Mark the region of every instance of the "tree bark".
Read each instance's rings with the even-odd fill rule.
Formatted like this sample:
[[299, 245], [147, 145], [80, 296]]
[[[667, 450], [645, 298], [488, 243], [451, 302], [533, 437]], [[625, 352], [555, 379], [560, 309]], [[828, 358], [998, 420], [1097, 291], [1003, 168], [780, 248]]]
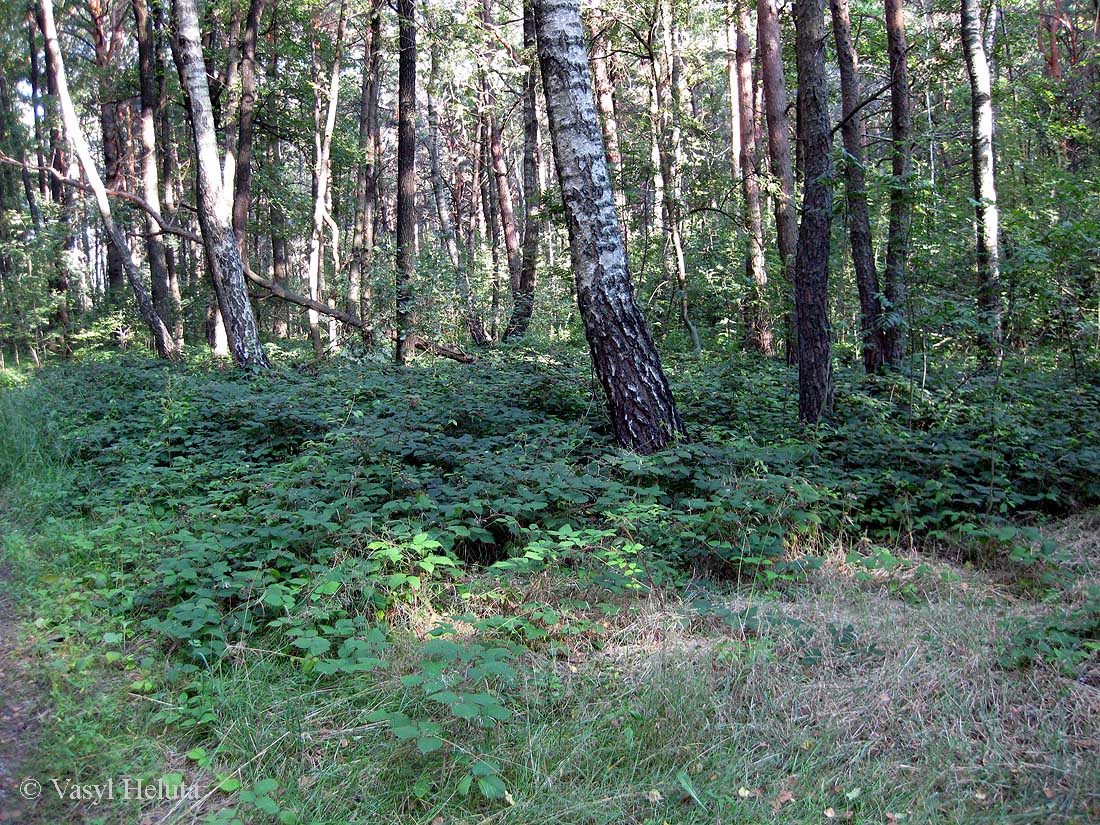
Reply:
[[416, 0], [398, 0], [399, 32], [398, 129], [396, 215], [396, 336], [395, 359], [399, 365], [409, 364], [415, 349], [413, 280], [415, 276], [416, 258], [415, 242], [416, 230], [416, 125]]
[[848, 0], [830, 0], [833, 30], [840, 72], [842, 109], [841, 131], [844, 149], [844, 166], [846, 195], [848, 207], [848, 234], [860, 306], [861, 350], [865, 371], [869, 374], [878, 372], [883, 363], [886, 343], [883, 331], [883, 322], [878, 279], [873, 250], [865, 176], [863, 149], [865, 130], [861, 111], [860, 70], [851, 32]]
[[[536, 35], [533, 0], [524, 0], [523, 44], [530, 63], [525, 81], [524, 102], [523, 188], [525, 213], [520, 278], [512, 314], [504, 333], [504, 339], [521, 338], [526, 334], [532, 314], [536, 287], [537, 261], [543, 221], [541, 187], [538, 168], [539, 134], [537, 103], [538, 82], [536, 48]], [[612, 119], [603, 121], [604, 134], [614, 133], [617, 153], [617, 133], [612, 107]], [[612, 151], [608, 150], [609, 172], [618, 174], [612, 159]], [[616, 206], [621, 222], [625, 205], [617, 200]]]
[[749, 291], [746, 304], [746, 337], [750, 345], [763, 355], [770, 356], [774, 354], [772, 324], [767, 299], [768, 280], [765, 266], [760, 198], [758, 144], [754, 110], [754, 93], [751, 56], [749, 0], [738, 0], [738, 13], [736, 39], [736, 52], [740, 139], [739, 144], [739, 162], [743, 204], [743, 224], [748, 243], [746, 262], [747, 287]]
[[196, 186], [198, 215], [208, 267], [221, 312], [226, 322], [230, 349], [235, 363], [241, 367], [268, 368], [270, 364], [261, 344], [245, 281], [244, 266], [231, 225], [231, 193], [224, 188], [206, 70], [203, 57], [196, 0], [174, 0], [173, 6], [176, 28], [173, 51], [185, 91], [197, 162]]
[[578, 0], [534, 0], [538, 52], [552, 140], [567, 221], [578, 302], [597, 377], [604, 390], [615, 438], [623, 446], [646, 454], [660, 450], [685, 431], [644, 318], [634, 298], [589, 74], [588, 57]]
[[140, 315], [150, 329], [158, 355], [163, 358], [173, 359], [179, 356], [167, 327], [157, 313], [131, 255], [125, 238], [114, 222], [105, 186], [93, 161], [90, 148], [80, 127], [80, 121], [69, 93], [64, 64], [58, 43], [52, 0], [38, 0], [41, 27], [44, 39], [46, 58], [55, 82], [64, 128], [70, 144], [80, 163], [95, 197], [97, 207], [109, 241], [123, 262], [125, 274], [136, 299]]
[[373, 0], [369, 14], [369, 23], [366, 27], [361, 82], [358, 145], [362, 158], [357, 167], [355, 211], [349, 262], [349, 302], [364, 322], [363, 333], [368, 346], [372, 345], [371, 321], [372, 315], [373, 292], [370, 280], [370, 267], [374, 249], [374, 222], [379, 132], [378, 121], [378, 100], [381, 78], [381, 27], [380, 0]]
[[[798, 241], [798, 218], [795, 200], [794, 172], [790, 143], [789, 106], [783, 68], [777, 0], [758, 0], [758, 42], [767, 126], [769, 156], [772, 173], [777, 179], [778, 191], [773, 198], [776, 225], [777, 247], [784, 275], [785, 287], [789, 295], [793, 293]], [[788, 313], [787, 358], [790, 364], [794, 356], [797, 321]], [[797, 307], [792, 307], [792, 313], [796, 313]]]
[[[627, 233], [627, 208], [621, 151], [615, 100], [615, 85], [610, 71], [611, 56], [605, 28], [608, 23], [602, 9], [595, 5], [590, 12], [591, 46], [591, 62], [596, 103], [600, 118], [609, 169], [612, 176], [614, 194], [625, 246], [629, 249]], [[527, 13], [525, 4], [525, 48], [528, 48], [526, 30]]]
[[257, 43], [259, 28], [266, 0], [251, 0], [241, 39], [240, 76], [240, 98], [238, 122], [237, 155], [234, 182], [232, 221], [234, 232], [243, 262], [247, 263], [247, 225], [251, 201], [253, 126], [255, 103], [255, 67]]
[[156, 44], [151, 20], [145, 0], [132, 0], [138, 49], [140, 100], [141, 109], [140, 122], [141, 149], [140, 162], [143, 198], [156, 214], [145, 212], [145, 247], [150, 269], [153, 304], [158, 315], [171, 327], [181, 309], [172, 296], [166, 251], [157, 217], [161, 211], [156, 143], [156, 122], [159, 100], [156, 77]]
[[832, 407], [832, 352], [828, 310], [828, 263], [830, 244], [831, 196], [830, 179], [832, 172], [831, 143], [825, 61], [824, 0], [795, 0], [795, 13], [798, 89], [798, 127], [805, 174], [801, 223], [798, 232], [795, 281], [800, 418], [808, 424], [817, 423]]
[[999, 232], [999, 215], [995, 182], [993, 141], [994, 121], [991, 94], [991, 77], [981, 35], [980, 6], [977, 0], [961, 0], [962, 40], [971, 89], [971, 111], [972, 129], [971, 150], [976, 232], [976, 259], [979, 321], [983, 329], [982, 345], [987, 355], [994, 355], [1001, 345], [1001, 310], [999, 292], [1000, 267]]
[[888, 317], [883, 325], [886, 360], [893, 366], [899, 366], [904, 356], [906, 343], [907, 268], [912, 209], [910, 172], [913, 147], [912, 112], [909, 84], [903, 1], [899, 0], [885, 0], [885, 9], [891, 85], [892, 184], [890, 190], [890, 208], [886, 258], [884, 274], [886, 299], [890, 304]]
[[[338, 105], [345, 24], [346, 0], [340, 6], [335, 39], [335, 54], [326, 94], [322, 97], [322, 82], [319, 50], [315, 42], [315, 78], [315, 117], [313, 191], [313, 221], [307, 271], [310, 298], [316, 301], [322, 300], [321, 289], [325, 224], [331, 220], [328, 209], [331, 168], [331, 149]], [[311, 308], [308, 313], [311, 338], [315, 356], [319, 359], [324, 353], [321, 341], [317, 312]], [[329, 348], [334, 347], [336, 343], [330, 335]], [[323, 110], [325, 114], [323, 122], [320, 115]], [[321, 104], [327, 100], [327, 107]], [[333, 245], [338, 242], [334, 236]]]

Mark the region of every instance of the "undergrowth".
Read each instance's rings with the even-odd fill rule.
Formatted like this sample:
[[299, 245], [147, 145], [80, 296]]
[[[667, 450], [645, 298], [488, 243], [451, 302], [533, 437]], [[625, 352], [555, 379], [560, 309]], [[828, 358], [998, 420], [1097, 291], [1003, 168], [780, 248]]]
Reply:
[[[739, 644], [715, 655], [740, 672], [774, 656], [776, 641], [755, 631], [758, 614], [728, 606], [731, 586], [774, 599], [798, 590], [839, 544], [865, 580], [901, 564], [894, 552], [919, 545], [1005, 575], [1017, 592], [1040, 603], [1064, 592], [1066, 574], [1056, 548], [1039, 534], [1042, 521], [1100, 501], [1100, 381], [1081, 385], [1054, 368], [985, 374], [956, 363], [927, 378], [843, 376], [832, 422], [808, 433], [797, 425], [789, 371], [771, 362], [682, 364], [673, 383], [693, 439], [649, 458], [614, 449], [598, 398], [572, 353], [511, 351], [466, 367], [444, 364], [412, 370], [342, 359], [318, 368], [285, 354], [279, 370], [255, 376], [198, 361], [174, 367], [132, 356], [103, 356], [7, 380], [0, 431], [0, 478], [7, 506], [6, 554], [31, 609], [34, 653], [50, 664], [58, 716], [73, 708], [78, 728], [44, 745], [41, 765], [91, 779], [110, 769], [181, 787], [204, 783], [204, 798], [158, 803], [166, 821], [322, 823], [366, 819], [444, 821], [714, 821], [711, 808], [783, 798], [785, 785], [765, 791], [747, 754], [739, 767], [747, 792], [720, 803], [711, 789], [731, 780], [722, 754], [685, 752], [709, 718], [712, 685], [648, 681], [630, 701], [613, 664], [576, 668], [646, 610], [673, 598], [681, 625], [714, 623]], [[1012, 618], [996, 655], [1002, 668], [1045, 667], [1075, 678], [1095, 664], [1099, 607], [1093, 595], [1060, 617]], [[648, 783], [648, 791], [597, 805], [567, 799], [579, 779], [538, 763], [565, 748], [581, 749]], [[781, 623], [800, 667], [813, 668], [830, 655], [882, 658], [849, 622], [819, 626], [792, 619]], [[108, 708], [125, 708], [127, 737], [87, 709], [81, 690], [109, 697]], [[829, 808], [889, 812], [846, 785]], [[579, 698], [622, 695], [591, 719]], [[681, 815], [653, 813], [659, 800], [682, 796]], [[532, 801], [553, 789], [560, 803], [538, 813]], [[124, 808], [94, 811], [104, 822], [129, 821]], [[560, 728], [581, 739], [548, 745]], [[920, 601], [910, 581], [893, 594]], [[43, 800], [63, 812], [80, 800]], [[800, 766], [786, 760], [776, 771], [797, 776]]]

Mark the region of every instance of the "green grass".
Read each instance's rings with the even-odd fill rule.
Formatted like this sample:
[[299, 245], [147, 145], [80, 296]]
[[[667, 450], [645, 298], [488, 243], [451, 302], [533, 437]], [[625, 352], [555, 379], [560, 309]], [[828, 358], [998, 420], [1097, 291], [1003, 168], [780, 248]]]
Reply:
[[[472, 369], [399, 373], [373, 365], [290, 370], [260, 379], [123, 358], [47, 372], [0, 395], [0, 466], [6, 469], [4, 555], [26, 620], [21, 654], [49, 703], [25, 775], [95, 783], [124, 776], [179, 780], [202, 791], [187, 802], [118, 800], [98, 806], [44, 797], [30, 812], [34, 822], [438, 823], [969, 822], [1089, 822], [1100, 816], [1100, 667], [1088, 637], [1055, 640], [1066, 661], [1026, 647], [1021, 664], [999, 666], [1017, 630], [1062, 615], [1089, 616], [1100, 575], [1100, 518], [1086, 514], [1022, 531], [1005, 518], [1039, 520], [1090, 503], [1090, 421], [1078, 390], [1054, 377], [1007, 376], [995, 407], [988, 386], [950, 402], [951, 375], [930, 386], [914, 413], [924, 430], [900, 427], [889, 395], [850, 382], [840, 394], [851, 418], [809, 438], [789, 429], [781, 367], [730, 375], [707, 366], [684, 369], [676, 381], [700, 446], [645, 462], [611, 449], [573, 371], [559, 357], [548, 366], [506, 361]], [[957, 467], [929, 488], [919, 462], [897, 466], [898, 451], [916, 450], [915, 438], [997, 456], [1000, 476]], [[503, 718], [468, 721], [434, 696], [434, 682], [500, 707]], [[1005, 514], [938, 517], [989, 497], [989, 481], [1004, 492]], [[340, 651], [378, 625], [386, 634], [375, 663]], [[553, 560], [525, 571], [487, 567], [487, 561], [533, 549]], [[1059, 434], [1037, 396], [1060, 400], [1078, 423]], [[1061, 469], [1061, 488], [1032, 495], [1043, 462]], [[393, 713], [435, 732], [402, 740]], [[471, 485], [489, 505], [452, 509]], [[905, 514], [880, 502], [908, 489]], [[706, 503], [716, 482], [728, 515]], [[483, 541], [459, 540], [463, 526], [484, 532]], [[997, 426], [996, 442], [982, 440], [982, 421]], [[508, 667], [486, 669], [497, 649]], [[441, 631], [450, 648], [425, 644]]]

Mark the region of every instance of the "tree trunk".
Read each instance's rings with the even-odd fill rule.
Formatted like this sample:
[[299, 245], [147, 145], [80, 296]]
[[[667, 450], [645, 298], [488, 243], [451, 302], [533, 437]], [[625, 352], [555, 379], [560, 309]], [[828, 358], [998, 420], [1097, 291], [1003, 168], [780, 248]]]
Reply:
[[[538, 166], [539, 136], [537, 97], [536, 33], [532, 0], [524, 0], [524, 52], [532, 57], [525, 81], [524, 104], [523, 182], [525, 215], [519, 288], [516, 292], [513, 312], [504, 333], [504, 339], [521, 338], [526, 334], [532, 314], [535, 295], [538, 253], [543, 224], [542, 197]], [[604, 134], [612, 133], [615, 137], [617, 155], [617, 132], [612, 108], [610, 121], [605, 117], [603, 122]], [[613, 175], [618, 173], [609, 148], [608, 153], [609, 170]], [[616, 205], [621, 222], [625, 205], [617, 200]]]
[[231, 193], [224, 190], [212, 108], [202, 50], [196, 0], [174, 0], [176, 35], [173, 45], [173, 52], [185, 91], [197, 162], [196, 192], [197, 210], [209, 270], [221, 312], [226, 322], [230, 349], [235, 363], [241, 367], [268, 368], [270, 364], [262, 347], [245, 280], [243, 263], [230, 222]]
[[749, 291], [746, 307], [746, 337], [751, 346], [767, 357], [774, 354], [772, 325], [767, 300], [768, 281], [765, 266], [760, 200], [759, 161], [754, 109], [754, 92], [751, 59], [749, 0], [738, 0], [738, 17], [736, 39], [736, 53], [740, 135], [739, 162], [743, 204], [743, 223], [748, 242], [746, 261], [747, 284]]
[[831, 195], [830, 180], [832, 174], [831, 143], [825, 61], [824, 0], [796, 0], [795, 11], [798, 94], [798, 128], [805, 173], [801, 224], [798, 231], [795, 282], [800, 419], [810, 424], [816, 423], [830, 410], [832, 399], [832, 356], [828, 309], [828, 263], [830, 244]]
[[885, 9], [891, 84], [892, 184], [890, 190], [890, 207], [885, 272], [885, 296], [890, 305], [887, 322], [883, 325], [886, 360], [894, 367], [900, 365], [906, 349], [907, 266], [912, 207], [910, 172], [913, 147], [912, 112], [908, 75], [906, 39], [904, 25], [904, 9], [902, 0], [885, 0]]
[[153, 306], [167, 325], [172, 325], [179, 311], [179, 307], [172, 298], [166, 252], [158, 220], [161, 211], [156, 144], [156, 123], [158, 104], [158, 95], [156, 79], [156, 44], [151, 21], [145, 0], [132, 0], [138, 49], [141, 116], [140, 121], [141, 149], [140, 161], [143, 197], [150, 210], [145, 215], [145, 246], [150, 269]]
[[240, 99], [238, 121], [237, 153], [233, 195], [232, 218], [233, 228], [243, 263], [247, 266], [247, 225], [251, 201], [251, 159], [253, 139], [253, 126], [255, 103], [255, 66], [258, 32], [266, 0], [251, 0], [247, 18], [241, 39], [240, 78]]
[[364, 323], [362, 330], [367, 345], [372, 346], [372, 314], [373, 293], [370, 281], [370, 266], [373, 255], [375, 206], [373, 196], [376, 191], [378, 129], [378, 99], [380, 86], [381, 30], [380, 0], [373, 0], [369, 14], [369, 24], [365, 31], [360, 100], [358, 148], [363, 157], [357, 166], [355, 210], [349, 264], [349, 302]]
[[[788, 97], [785, 83], [777, 6], [777, 0], [758, 0], [758, 49], [761, 59], [761, 68], [768, 137], [769, 156], [772, 173], [777, 179], [778, 191], [774, 197], [774, 206], [778, 251], [784, 274], [785, 287], [789, 295], [793, 292], [798, 241], [798, 217], [795, 202], [794, 172], [791, 153]], [[787, 359], [790, 364], [794, 355], [797, 322], [791, 315], [797, 311], [794, 306], [787, 319]]]
[[878, 372], [884, 362], [885, 344], [878, 278], [872, 244], [863, 154], [865, 131], [860, 106], [860, 73], [857, 55], [851, 35], [848, 0], [831, 0], [832, 21], [841, 81], [842, 117], [841, 131], [844, 148], [844, 164], [846, 195], [849, 215], [848, 225], [850, 246], [860, 306], [861, 348], [864, 367], [868, 374]]
[[979, 321], [983, 328], [982, 345], [987, 355], [995, 355], [1001, 343], [1001, 310], [999, 292], [1000, 266], [999, 235], [999, 216], [995, 183], [993, 140], [994, 120], [991, 96], [991, 78], [981, 36], [980, 7], [977, 0], [962, 0], [961, 11], [964, 51], [971, 89], [973, 199], [975, 206]]
[[538, 51], [553, 147], [567, 220], [579, 306], [597, 377], [605, 391], [613, 432], [619, 444], [646, 454], [660, 450], [685, 431], [643, 315], [636, 304], [628, 270], [589, 74], [588, 57], [578, 0], [534, 0]]
[[110, 243], [122, 261], [125, 273], [136, 299], [140, 315], [150, 329], [158, 355], [163, 358], [174, 359], [179, 355], [166, 325], [157, 313], [132, 257], [124, 236], [114, 223], [106, 189], [92, 158], [91, 151], [80, 127], [79, 118], [69, 94], [64, 64], [58, 43], [52, 0], [38, 0], [47, 61], [55, 81], [65, 132], [93, 191], [102, 222]]
[[[314, 52], [315, 120], [313, 185], [313, 221], [307, 271], [310, 298], [316, 301], [322, 300], [321, 290], [325, 225], [331, 220], [328, 208], [331, 171], [331, 148], [338, 104], [345, 24], [346, 1], [341, 3], [335, 37], [335, 54], [327, 92], [323, 99], [319, 49], [316, 43]], [[311, 308], [308, 313], [310, 330], [315, 356], [319, 359], [324, 353], [320, 336], [318, 313]], [[329, 347], [333, 348], [337, 343], [330, 334]], [[323, 109], [326, 113], [322, 122], [321, 115]], [[327, 107], [322, 105], [322, 100], [327, 100]], [[334, 236], [333, 245], [338, 242]]]
[[395, 359], [399, 365], [408, 364], [415, 352], [413, 280], [416, 266], [416, 157], [416, 30], [415, 26], [416, 0], [398, 0], [399, 32], [398, 147], [397, 153], [396, 242], [396, 336]]

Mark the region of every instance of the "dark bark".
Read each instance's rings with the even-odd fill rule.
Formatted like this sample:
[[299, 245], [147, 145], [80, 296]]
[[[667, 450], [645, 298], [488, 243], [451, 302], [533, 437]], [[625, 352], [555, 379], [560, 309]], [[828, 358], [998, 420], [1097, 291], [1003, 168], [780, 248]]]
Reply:
[[867, 374], [878, 372], [883, 363], [886, 343], [883, 331], [883, 322], [878, 279], [872, 244], [863, 150], [865, 131], [861, 110], [860, 74], [857, 55], [851, 34], [848, 0], [831, 0], [832, 21], [841, 81], [842, 117], [841, 131], [844, 148], [844, 169], [848, 213], [848, 233], [860, 307], [861, 347], [863, 363]]
[[395, 359], [398, 364], [407, 364], [412, 358], [415, 348], [413, 280], [415, 276], [416, 194], [416, 171], [415, 166], [416, 144], [416, 31], [415, 26], [416, 0], [398, 0], [399, 40], [398, 141], [396, 211], [396, 336]]
[[885, 0], [885, 8], [891, 83], [892, 184], [890, 191], [890, 211], [884, 279], [885, 295], [890, 307], [884, 328], [885, 358], [894, 367], [901, 364], [906, 348], [907, 269], [912, 207], [910, 172], [913, 147], [912, 112], [909, 84], [903, 1], [899, 0]]
[[535, 0], [534, 6], [539, 58], [552, 140], [567, 221], [578, 301], [596, 374], [604, 390], [615, 438], [621, 445], [647, 454], [661, 449], [685, 432], [647, 324], [636, 302], [629, 275], [589, 73], [588, 58], [578, 0]]
[[237, 154], [233, 194], [232, 223], [242, 261], [247, 262], [247, 225], [251, 201], [253, 125], [255, 104], [255, 66], [258, 32], [266, 0], [251, 0], [247, 17], [241, 38], [240, 76], [240, 99], [238, 121]]
[[831, 196], [830, 179], [832, 174], [831, 143], [825, 61], [824, 0], [796, 0], [795, 11], [798, 94], [798, 137], [804, 164], [804, 185], [801, 223], [798, 232], [795, 281], [799, 383], [799, 416], [807, 424], [817, 423], [830, 409], [832, 401], [832, 350], [828, 311], [828, 263], [830, 244]]

